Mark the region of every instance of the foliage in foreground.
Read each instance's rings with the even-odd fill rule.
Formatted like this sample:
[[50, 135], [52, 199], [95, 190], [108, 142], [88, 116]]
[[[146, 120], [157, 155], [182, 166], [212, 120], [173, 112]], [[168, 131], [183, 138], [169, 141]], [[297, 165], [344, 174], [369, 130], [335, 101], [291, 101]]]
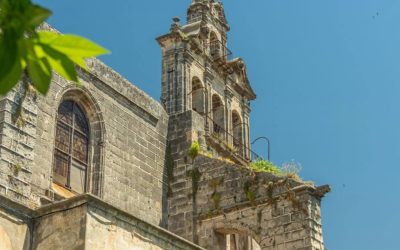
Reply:
[[52, 15], [51, 11], [38, 5], [32, 3], [31, 0], [0, 0], [0, 95], [4, 95], [16, 85], [22, 74], [25, 69], [32, 81], [33, 87], [43, 94], [47, 94], [51, 80], [53, 70], [68, 80], [78, 82], [77, 74], [75, 64], [86, 70], [87, 68], [83, 58], [94, 57], [109, 52], [105, 49], [89, 40], [75, 35], [64, 35], [46, 31], [37, 31], [38, 26], [45, 21]]

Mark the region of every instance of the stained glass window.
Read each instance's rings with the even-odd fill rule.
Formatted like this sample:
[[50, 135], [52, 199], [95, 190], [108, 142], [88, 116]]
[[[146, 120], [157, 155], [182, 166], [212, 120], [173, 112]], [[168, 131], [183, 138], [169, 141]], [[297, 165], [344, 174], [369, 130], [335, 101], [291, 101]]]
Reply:
[[70, 189], [78, 193], [82, 193], [85, 192], [88, 158], [89, 130], [89, 125], [86, 116], [78, 104], [72, 101], [65, 101], [59, 106], [57, 119], [55, 145], [53, 169], [53, 175], [54, 182]]

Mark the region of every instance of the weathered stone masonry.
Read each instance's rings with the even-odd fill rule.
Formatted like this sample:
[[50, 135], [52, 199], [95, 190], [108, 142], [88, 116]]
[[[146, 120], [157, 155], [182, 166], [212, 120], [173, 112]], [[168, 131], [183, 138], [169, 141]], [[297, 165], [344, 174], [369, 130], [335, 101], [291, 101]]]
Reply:
[[[173, 169], [173, 178], [169, 178], [170, 191], [168, 201], [168, 229], [175, 233], [208, 249], [285, 249], [324, 250], [320, 214], [320, 202], [325, 193], [329, 191], [329, 186], [315, 187], [314, 185], [265, 173], [254, 173], [247, 166], [250, 161], [256, 159], [249, 146], [249, 126], [250, 101], [256, 98], [248, 80], [244, 61], [239, 58], [230, 58], [227, 46], [227, 33], [229, 29], [221, 3], [207, 0], [194, 0], [188, 9], [187, 24], [182, 26], [175, 17], [169, 33], [157, 38], [162, 50], [163, 61], [162, 82], [162, 102], [170, 116], [168, 138], [168, 142], [171, 146], [171, 156], [174, 160]], [[188, 148], [197, 140], [201, 146], [201, 155], [193, 161], [188, 156]]]
[[[312, 250], [324, 250], [321, 221], [321, 199], [330, 190], [329, 186], [316, 187], [312, 184], [286, 177], [278, 177], [268, 173], [256, 173], [247, 166], [259, 157], [250, 150], [250, 102], [256, 98], [249, 81], [244, 59], [232, 57], [227, 45], [229, 28], [222, 3], [211, 0], [193, 0], [188, 9], [187, 24], [181, 25], [178, 18], [174, 18], [169, 33], [156, 38], [162, 50], [161, 103], [156, 101], [98, 60], [94, 59], [87, 60], [90, 72], [78, 69], [80, 85], [67, 81], [55, 73], [47, 96], [40, 96], [28, 86], [29, 78], [24, 76], [19, 85], [8, 94], [0, 98], [0, 249], [143, 249], [281, 250], [285, 249]], [[61, 167], [66, 166], [57, 153], [69, 157], [65, 184], [57, 180]], [[201, 148], [198, 156], [193, 159], [189, 157], [188, 150], [194, 142], [199, 142]], [[73, 110], [61, 109], [65, 103], [73, 103]], [[80, 130], [82, 121], [88, 128], [85, 134]], [[76, 175], [77, 166], [85, 166], [85, 170]], [[77, 160], [74, 149], [86, 158]], [[84, 191], [77, 191], [76, 186], [82, 185]], [[63, 147], [74, 144], [66, 152]], [[53, 29], [47, 25], [42, 26], [46, 29]]]
[[[56, 109], [63, 99], [72, 99], [80, 103], [87, 114], [91, 129], [90, 156], [90, 165], [86, 190], [125, 210], [129, 211], [154, 224], [159, 224], [162, 219], [162, 198], [166, 186], [164, 182], [164, 164], [168, 116], [159, 104], [96, 59], [88, 62], [92, 74], [80, 72], [81, 86], [79, 87], [55, 75], [48, 93], [46, 97], [30, 93], [22, 104], [24, 125], [18, 127], [12, 120], [18, 106], [18, 100], [23, 88], [14, 90], [1, 100], [1, 135], [0, 188], [1, 194], [14, 198], [34, 208], [54, 199], [54, 191], [52, 179], [53, 149], [55, 134]], [[15, 168], [19, 168], [17, 174]]]
[[112, 205], [90, 195], [82, 195], [54, 204], [49, 205], [33, 210], [14, 202], [5, 197], [1, 197], [0, 212], [0, 249], [4, 250], [13, 249], [39, 249], [43, 250], [64, 249], [135, 249], [158, 250], [164, 249], [175, 250], [200, 250], [201, 248], [161, 228], [148, 223], [130, 214], [116, 208]]
[[[170, 141], [174, 160], [174, 176], [169, 197], [168, 226], [169, 230], [208, 249], [226, 249], [226, 237], [235, 234], [243, 238], [250, 237], [257, 242], [261, 249], [297, 249], [324, 250], [323, 244], [320, 207], [321, 198], [331, 189], [327, 186], [316, 187], [312, 184], [295, 181], [289, 178], [277, 177], [272, 174], [264, 173], [255, 173], [247, 167], [202, 155], [198, 156], [193, 162], [187, 155], [187, 149], [195, 140], [205, 144], [204, 133], [200, 125], [204, 121], [198, 113], [193, 111], [188, 111], [179, 115], [174, 115], [169, 128], [169, 136], [176, 138]], [[186, 122], [174, 126], [179, 119]]]

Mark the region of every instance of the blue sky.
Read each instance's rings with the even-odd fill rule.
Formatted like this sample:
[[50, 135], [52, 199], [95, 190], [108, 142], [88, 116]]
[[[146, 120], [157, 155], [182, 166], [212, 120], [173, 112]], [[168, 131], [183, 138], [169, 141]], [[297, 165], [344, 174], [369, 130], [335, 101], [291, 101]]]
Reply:
[[[264, 135], [270, 138], [272, 147], [272, 161], [279, 164], [293, 159], [302, 164], [302, 177], [307, 180], [313, 180], [319, 185], [330, 184], [334, 190], [322, 201], [322, 214], [325, 243], [328, 250], [363, 250], [400, 249], [397, 242], [400, 220], [400, 198], [398, 181], [400, 172], [400, 0], [250, 0], [234, 1], [224, 0], [226, 15], [230, 23], [229, 46], [235, 56], [240, 56], [247, 62], [249, 78], [259, 98], [252, 104], [251, 133], [253, 138]], [[42, 0], [35, 1], [53, 9], [54, 15], [49, 22], [63, 33], [74, 33], [88, 37], [112, 51], [112, 55], [101, 57], [103, 61], [158, 100], [160, 93], [160, 50], [154, 38], [168, 32], [172, 16], [180, 16], [183, 21], [190, 0], [173, 0], [133, 1], [77, 0], [59, 1]], [[266, 145], [260, 140], [253, 149], [261, 153], [265, 152]]]

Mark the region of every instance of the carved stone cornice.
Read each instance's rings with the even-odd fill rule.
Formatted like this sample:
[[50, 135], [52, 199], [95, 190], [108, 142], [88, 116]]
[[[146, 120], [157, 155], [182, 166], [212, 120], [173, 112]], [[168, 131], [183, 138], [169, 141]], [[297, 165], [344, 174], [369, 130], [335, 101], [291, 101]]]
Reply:
[[224, 90], [225, 96], [225, 98], [230, 102], [231, 102], [234, 95], [232, 90], [228, 87]]

